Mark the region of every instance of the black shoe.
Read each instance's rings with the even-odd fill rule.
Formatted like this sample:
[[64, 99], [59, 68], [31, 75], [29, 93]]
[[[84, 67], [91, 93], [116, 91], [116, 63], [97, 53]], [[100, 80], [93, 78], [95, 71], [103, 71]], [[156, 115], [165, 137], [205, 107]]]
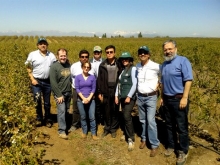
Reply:
[[103, 138], [108, 135], [108, 132], [104, 131], [104, 132], [101, 136], [101, 138]]
[[45, 122], [46, 127], [51, 128], [53, 124], [53, 121], [51, 119], [47, 119]]
[[116, 138], [116, 132], [112, 132], [114, 133], [111, 133], [111, 137], [114, 138]]

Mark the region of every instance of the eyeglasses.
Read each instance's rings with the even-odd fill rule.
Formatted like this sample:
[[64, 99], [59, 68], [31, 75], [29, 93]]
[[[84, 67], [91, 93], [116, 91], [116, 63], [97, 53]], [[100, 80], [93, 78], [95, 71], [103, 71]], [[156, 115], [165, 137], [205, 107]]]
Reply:
[[89, 56], [80, 56], [80, 58], [89, 58]]
[[112, 54], [114, 52], [112, 51], [106, 51], [106, 54]]
[[83, 66], [84, 69], [90, 69], [90, 67], [88, 66]]
[[41, 42], [39, 43], [37, 44], [39, 45], [49, 45], [45, 42]]

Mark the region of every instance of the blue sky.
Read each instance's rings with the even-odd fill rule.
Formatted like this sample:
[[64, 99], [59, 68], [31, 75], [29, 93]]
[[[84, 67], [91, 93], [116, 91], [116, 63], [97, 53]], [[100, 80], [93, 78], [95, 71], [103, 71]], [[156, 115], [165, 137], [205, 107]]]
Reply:
[[104, 33], [116, 35], [134, 34], [140, 32], [147, 34], [157, 34], [161, 36], [184, 37], [200, 36], [209, 37], [220, 37], [220, 0], [0, 0], [0, 32], [16, 31], [18, 32], [41, 31], [54, 31], [69, 32], [76, 31], [82, 33], [88, 32], [91, 33]]

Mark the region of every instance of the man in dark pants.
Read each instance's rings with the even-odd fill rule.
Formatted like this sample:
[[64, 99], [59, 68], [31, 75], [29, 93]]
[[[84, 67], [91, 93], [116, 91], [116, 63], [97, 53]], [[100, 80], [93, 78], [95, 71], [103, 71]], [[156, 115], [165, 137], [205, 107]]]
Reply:
[[[97, 79], [98, 76], [98, 72], [99, 66], [103, 60], [102, 55], [102, 50], [100, 46], [95, 46], [93, 49], [93, 58], [92, 58], [89, 60], [92, 66], [92, 69], [94, 74]], [[99, 124], [103, 124], [103, 115], [100, 108], [101, 104], [100, 101], [98, 97], [98, 93], [96, 91], [95, 96], [95, 103], [96, 105], [95, 114], [97, 126]]]
[[107, 57], [107, 59], [102, 62], [99, 67], [97, 82], [97, 88], [98, 96], [102, 104], [102, 109], [104, 112], [104, 131], [102, 135], [102, 138], [106, 136], [109, 133], [111, 133], [112, 138], [116, 138], [116, 132], [118, 128], [119, 124], [119, 119], [118, 121], [119, 113], [119, 106], [115, 104], [115, 92], [118, 81], [118, 78], [122, 70], [121, 64], [120, 64], [115, 56], [115, 46], [111, 45], [110, 45], [105, 48], [105, 52]]
[[[176, 163], [178, 165], [183, 165], [186, 161], [186, 159], [189, 147], [188, 130], [188, 121], [189, 99], [189, 93], [191, 86], [193, 78], [191, 65], [188, 59], [185, 57], [177, 55], [177, 46], [175, 41], [171, 40], [164, 42], [163, 47], [165, 61], [162, 65], [161, 70], [161, 76], [162, 74], [161, 81], [162, 85], [161, 100], [161, 104], [164, 105], [165, 111], [165, 117], [167, 132], [167, 142], [168, 140], [167, 148], [165, 152], [165, 156], [170, 156], [174, 150], [178, 150], [178, 157]], [[178, 141], [179, 145], [177, 146]]]
[[[52, 126], [52, 121], [50, 118], [50, 110], [51, 106], [50, 101], [51, 89], [49, 77], [49, 72], [51, 64], [56, 61], [56, 59], [55, 55], [51, 52], [47, 50], [48, 46], [48, 41], [44, 38], [39, 38], [37, 44], [37, 46], [38, 50], [34, 51], [29, 54], [25, 64], [27, 67], [28, 74], [30, 78], [32, 86], [32, 90], [34, 95], [34, 99], [36, 103], [36, 109], [37, 117], [38, 125], [42, 125], [47, 124], [48, 128]], [[41, 96], [43, 96], [44, 110], [44, 114], [43, 116], [42, 105], [42, 101]]]

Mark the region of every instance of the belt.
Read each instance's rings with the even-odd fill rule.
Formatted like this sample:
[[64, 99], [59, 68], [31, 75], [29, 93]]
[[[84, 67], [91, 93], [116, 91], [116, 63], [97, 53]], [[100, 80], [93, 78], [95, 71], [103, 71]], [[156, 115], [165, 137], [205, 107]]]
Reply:
[[157, 91], [154, 91], [150, 93], [141, 94], [143, 93], [138, 93], [138, 96], [146, 97], [150, 96], [157, 95]]
[[38, 78], [34, 78], [41, 81], [49, 81], [49, 78], [45, 79]]
[[168, 99], [177, 98], [182, 98], [183, 96], [183, 94], [177, 94], [173, 96], [170, 96], [163, 94], [163, 97]]

